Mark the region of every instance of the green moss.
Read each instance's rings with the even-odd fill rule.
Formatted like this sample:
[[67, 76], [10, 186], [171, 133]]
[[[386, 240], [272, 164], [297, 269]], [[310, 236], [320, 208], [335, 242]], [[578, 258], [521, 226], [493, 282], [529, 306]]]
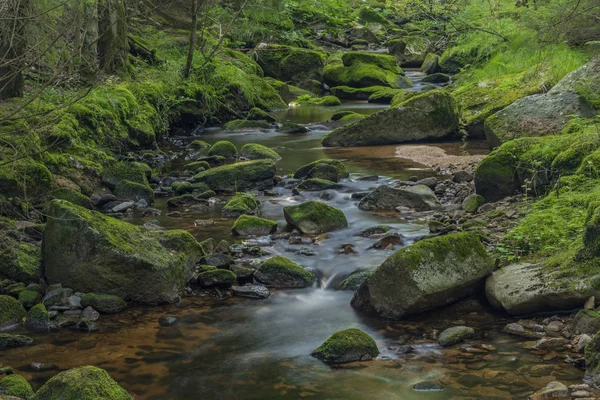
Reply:
[[413, 97], [417, 96], [420, 94], [419, 92], [403, 90], [396, 94], [392, 99], [391, 103], [391, 107], [398, 107], [405, 102]]
[[56, 199], [65, 200], [77, 205], [90, 209], [92, 208], [92, 204], [90, 198], [79, 192], [72, 189], [66, 188], [60, 188], [54, 191], [53, 191], [51, 196]]
[[413, 86], [410, 80], [403, 75], [402, 69], [398, 66], [394, 57], [387, 55], [373, 53], [347, 52], [342, 55], [334, 55], [330, 57], [324, 71], [324, 80], [331, 87], [341, 86], [358, 87], [356, 88], [365, 87], [380, 86], [396, 88], [405, 88]]
[[372, 274], [372, 271], [364, 270], [359, 270], [352, 273], [345, 279], [341, 282], [339, 286], [340, 290], [344, 290], [353, 291], [357, 290], [360, 285]]
[[597, 377], [600, 372], [600, 333], [597, 333], [593, 338], [586, 346], [584, 350], [585, 357], [586, 369], [587, 373], [592, 376], [594, 380], [598, 379]]
[[247, 117], [248, 120], [257, 121], [265, 121], [271, 123], [272, 123], [276, 122], [276, 118], [270, 114], [260, 109], [255, 107], [250, 110]]
[[188, 193], [189, 193], [193, 190], [191, 189], [192, 183], [188, 181], [181, 181], [177, 182], [173, 182], [171, 185], [171, 188], [177, 196], [178, 195], [182, 195]]
[[122, 161], [120, 162], [112, 163], [106, 166], [105, 167], [102, 172], [102, 181], [110, 187], [114, 189], [121, 180], [125, 180], [144, 185], [148, 185], [148, 179], [147, 181], [148, 173], [152, 172], [146, 164]]
[[473, 337], [475, 332], [472, 328], [464, 326], [457, 326], [445, 330], [441, 333], [438, 342], [442, 347], [448, 347], [461, 342], [469, 338]]
[[278, 160], [282, 158], [278, 153], [271, 149], [265, 146], [259, 144], [251, 143], [246, 143], [240, 150], [240, 157], [250, 160], [261, 159], [267, 159]]
[[3, 238], [0, 244], [0, 275], [18, 281], [28, 283], [38, 283], [40, 276], [40, 272], [42, 259], [41, 250], [38, 246], [28, 243], [18, 242], [12, 239], [7, 238]]
[[241, 52], [228, 49], [224, 49], [220, 51], [218, 58], [227, 61], [231, 63], [248, 74], [255, 75], [262, 77], [265, 75], [261, 67], [253, 59], [249, 57], [245, 54]]
[[462, 206], [464, 210], [470, 213], [472, 213], [476, 211], [480, 206], [484, 204], [485, 201], [483, 197], [479, 195], [469, 195], [463, 202]]
[[350, 100], [367, 100], [376, 93], [381, 92], [385, 90], [389, 90], [390, 88], [383, 86], [378, 86], [364, 87], [358, 88], [346, 86], [337, 86], [331, 88], [331, 93], [337, 97], [341, 99]]
[[294, 173], [294, 179], [301, 179], [313, 177], [311, 174], [311, 170], [314, 174], [316, 168], [322, 167], [324, 165], [333, 167], [337, 172], [340, 178], [349, 178], [349, 172], [344, 163], [338, 160], [334, 159], [321, 159], [316, 161], [315, 161], [301, 167]]
[[210, 149], [208, 153], [209, 156], [221, 156], [227, 159], [233, 159], [237, 158], [237, 154], [238, 152], [236, 146], [232, 143], [228, 141], [219, 141], [213, 145]]
[[447, 75], [442, 73], [435, 73], [425, 76], [422, 80], [422, 82], [429, 83], [435, 83], [439, 84], [446, 83], [450, 82], [451, 78]]
[[269, 47], [256, 53], [257, 61], [263, 69], [266, 75], [282, 81], [302, 82], [311, 79], [321, 80], [325, 57], [323, 52], [280, 45], [269, 45]]
[[234, 164], [211, 168], [210, 170], [201, 172], [195, 176], [195, 181], [207, 184], [213, 190], [217, 192], [233, 193], [246, 190], [253, 190], [259, 187], [272, 186], [272, 181], [276, 171], [274, 160], [252, 160], [254, 161], [240, 162]]
[[308, 234], [316, 234], [328, 232], [339, 229], [346, 228], [348, 224], [346, 217], [343, 211], [330, 206], [325, 203], [317, 201], [308, 201], [297, 205], [284, 207], [283, 211], [287, 223], [298, 229], [303, 233]]
[[245, 215], [241, 215], [235, 222], [232, 228], [232, 232], [234, 235], [245, 236], [261, 236], [273, 233], [277, 230], [278, 226], [276, 222], [266, 219], [254, 216]]
[[335, 96], [330, 96], [318, 97], [311, 95], [302, 95], [296, 99], [295, 103], [300, 104], [312, 105], [331, 106], [336, 106], [341, 105], [341, 101]]
[[81, 298], [81, 303], [83, 307], [89, 306], [98, 311], [102, 313], [110, 314], [122, 312], [127, 306], [127, 304], [124, 300], [117, 296], [111, 295], [101, 295], [93, 293], [86, 293]]
[[0, 193], [8, 197], [18, 197], [24, 199], [30, 199], [34, 201], [39, 201], [45, 198], [54, 187], [54, 179], [52, 173], [43, 165], [31, 160], [23, 160], [12, 163], [6, 163], [0, 167]]
[[340, 120], [342, 122], [349, 123], [359, 121], [364, 119], [367, 118], [363, 115], [355, 113], [355, 114], [343, 116]]
[[421, 67], [421, 71], [427, 74], [431, 74], [434, 73], [439, 72], [440, 69], [439, 62], [440, 57], [436, 54], [432, 53], [428, 53], [424, 60], [422, 65]]
[[28, 313], [26, 317], [25, 324], [29, 327], [35, 329], [39, 329], [44, 330], [48, 329], [49, 323], [49, 315], [45, 305], [40, 303], [31, 308]]
[[23, 318], [26, 316], [26, 312], [22, 304], [14, 298], [10, 296], [0, 295], [0, 328], [4, 328], [11, 325], [21, 323]]
[[198, 276], [198, 280], [199, 284], [205, 287], [212, 287], [216, 286], [221, 287], [228, 287], [235, 283], [237, 279], [236, 275], [231, 271], [224, 269], [215, 269], [200, 273]]
[[260, 265], [255, 274], [256, 279], [268, 286], [279, 287], [283, 288], [290, 287], [306, 287], [311, 285], [316, 279], [315, 275], [287, 258], [282, 256], [275, 256], [265, 261]]
[[259, 206], [258, 202], [254, 196], [246, 194], [240, 194], [231, 199], [223, 208], [223, 214], [231, 216], [237, 216], [243, 214], [255, 214], [259, 212]]
[[302, 191], [302, 190], [309, 191], [319, 191], [331, 189], [337, 189], [341, 188], [341, 185], [337, 183], [325, 179], [315, 178], [311, 178], [304, 180], [296, 186], [296, 189]]
[[[16, 347], [20, 347], [29, 345], [33, 343], [33, 339], [26, 336], [20, 335], [13, 335], [5, 333], [0, 333], [0, 349], [7, 348]], [[0, 368], [0, 373], [2, 370]], [[6, 367], [9, 368], [11, 367]]]
[[268, 129], [272, 127], [271, 123], [265, 120], [232, 120], [223, 125], [223, 129], [230, 131], [242, 130], [255, 129]]
[[154, 201], [154, 190], [147, 184], [141, 184], [124, 179], [119, 181], [115, 188], [114, 193], [119, 199], [124, 200], [132, 200], [136, 201], [142, 199], [146, 200], [151, 205]]
[[330, 117], [331, 121], [337, 121], [347, 116], [355, 115], [356, 113], [352, 111], [340, 111], [335, 113]]
[[23, 376], [15, 374], [11, 374], [4, 377], [0, 382], [0, 393], [1, 393], [7, 396], [12, 396], [20, 398], [27, 399], [34, 395], [33, 389], [31, 386]]
[[399, 94], [407, 91], [403, 89], [399, 89], [385, 88], [375, 92], [369, 96], [368, 101], [369, 103], [384, 104], [391, 104], [392, 100]]
[[194, 149], [200, 149], [209, 148], [210, 146], [210, 144], [202, 140], [193, 140], [188, 146]]
[[22, 303], [25, 308], [30, 308], [34, 306], [42, 299], [41, 295], [37, 291], [29, 290], [24, 290], [19, 293], [18, 301]]
[[183, 168], [184, 170], [188, 170], [194, 172], [200, 172], [201, 168], [203, 170], [207, 170], [211, 168], [211, 165], [206, 161], [197, 161], [190, 163], [186, 164]]
[[65, 371], [49, 379], [37, 392], [35, 398], [37, 400], [79, 400], [83, 399], [90, 400], [132, 400], [133, 398], [121, 387], [112, 379], [106, 371], [96, 367], [87, 366], [77, 368]]
[[376, 343], [372, 337], [358, 329], [354, 328], [336, 332], [328, 338], [324, 343], [311, 353], [311, 355], [327, 363], [333, 364], [350, 362], [362, 360], [365, 356], [372, 357], [376, 357], [379, 353]]

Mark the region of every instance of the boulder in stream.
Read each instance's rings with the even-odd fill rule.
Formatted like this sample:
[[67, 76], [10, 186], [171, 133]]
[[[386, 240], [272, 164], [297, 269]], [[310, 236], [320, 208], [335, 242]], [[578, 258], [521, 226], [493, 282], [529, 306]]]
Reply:
[[434, 90], [412, 97], [396, 106], [371, 115], [354, 123], [345, 125], [334, 130], [323, 138], [322, 144], [327, 147], [342, 146], [346, 147], [361, 146], [369, 146], [395, 144], [432, 139], [439, 139], [450, 135], [458, 131], [459, 123], [459, 112], [457, 104], [451, 94], [440, 90]]
[[284, 207], [283, 212], [287, 223], [296, 228], [304, 234], [317, 234], [324, 233], [348, 227], [347, 219], [343, 211], [334, 207], [330, 206], [323, 202], [315, 201], [309, 201], [297, 205]]
[[321, 159], [300, 167], [294, 174], [294, 179], [309, 179], [311, 178], [327, 180], [333, 182], [338, 182], [342, 179], [349, 178], [349, 172], [345, 165], [341, 161], [333, 159]]
[[271, 189], [274, 183], [273, 179], [276, 172], [275, 162], [272, 160], [251, 160], [253, 161], [240, 162], [233, 164], [216, 167], [210, 169], [199, 173], [194, 178], [196, 182], [205, 183], [213, 190], [217, 192], [231, 194], [244, 191], [253, 190], [260, 190]]
[[6, 333], [0, 333], [0, 349], [4, 348], [19, 347], [25, 346], [33, 344], [34, 340], [29, 337], [21, 335], [14, 335]]
[[0, 399], [6, 399], [10, 400], [17, 399], [27, 399], [31, 398], [34, 394], [33, 388], [23, 376], [15, 374], [9, 374], [0, 380]]
[[178, 300], [185, 284], [191, 277], [194, 267], [204, 254], [201, 246], [190, 233], [182, 230], [166, 231], [153, 231], [114, 219], [61, 200], [53, 200], [48, 211], [48, 221], [44, 230], [43, 245], [45, 273], [49, 283], [61, 283], [78, 291], [111, 294], [129, 301], [144, 303], [170, 303]]
[[447, 329], [442, 332], [439, 337], [438, 342], [442, 347], [449, 347], [455, 344], [457, 344], [465, 340], [474, 336], [474, 332], [473, 328], [464, 326], [456, 326]]
[[336, 332], [328, 338], [324, 343], [311, 353], [312, 356], [328, 364], [339, 364], [360, 361], [366, 361], [371, 360], [379, 354], [378, 348], [374, 339], [366, 333], [359, 329], [354, 328]]
[[427, 211], [439, 208], [441, 205], [435, 194], [431, 189], [424, 185], [412, 186], [405, 186], [398, 188], [394, 188], [382, 185], [361, 200], [358, 206], [361, 210], [369, 211], [382, 210], [394, 210], [398, 207], [405, 207], [419, 211]]
[[254, 277], [260, 282], [269, 287], [282, 288], [301, 288], [311, 286], [316, 279], [315, 275], [298, 264], [282, 256], [275, 256], [263, 262], [256, 271]]
[[235, 222], [232, 228], [232, 234], [240, 236], [262, 236], [277, 232], [278, 226], [276, 222], [266, 219], [254, 216], [242, 215]]
[[110, 314], [118, 313], [126, 309], [127, 304], [124, 300], [117, 296], [111, 295], [104, 295], [92, 293], [88, 293], [81, 296], [81, 306], [85, 308], [89, 306], [101, 313]]
[[422, 240], [396, 252], [385, 260], [359, 288], [352, 299], [352, 306], [359, 309], [374, 312], [389, 318], [400, 318], [407, 315], [415, 314], [448, 305], [460, 299], [471, 295], [483, 286], [483, 280], [493, 271], [493, 261], [487, 253], [478, 236], [472, 233], [458, 233]]

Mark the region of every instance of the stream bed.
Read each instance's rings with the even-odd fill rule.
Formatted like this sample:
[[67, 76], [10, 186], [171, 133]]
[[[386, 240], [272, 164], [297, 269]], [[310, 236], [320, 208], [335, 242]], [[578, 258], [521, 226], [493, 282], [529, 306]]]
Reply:
[[[106, 369], [116, 381], [142, 399], [272, 399], [291, 398], [350, 399], [500, 399], [523, 398], [555, 379], [568, 384], [581, 382], [583, 372], [559, 359], [532, 352], [530, 342], [501, 332], [503, 326], [513, 319], [491, 310], [484, 299], [469, 299], [448, 308], [399, 321], [390, 321], [356, 312], [350, 305], [352, 292], [333, 290], [335, 283], [357, 269], [374, 269], [395, 250], [368, 249], [376, 240], [355, 236], [360, 230], [378, 224], [390, 225], [405, 237], [408, 244], [427, 232], [427, 214], [375, 213], [360, 211], [350, 194], [415, 176], [421, 178], [437, 175], [430, 168], [395, 157], [396, 146], [330, 149], [320, 148], [320, 138], [326, 133], [326, 129], [313, 126], [308, 134], [285, 135], [270, 131], [231, 133], [214, 131], [203, 134], [201, 138], [211, 144], [219, 140], [230, 140], [239, 147], [245, 143], [259, 143], [272, 148], [283, 157], [277, 165], [279, 175], [292, 173], [300, 166], [322, 158], [334, 158], [344, 161], [352, 175], [326, 202], [343, 210], [348, 217], [349, 227], [332, 233], [317, 244], [292, 245], [285, 241], [264, 239], [269, 257], [281, 254], [306, 267], [316, 269], [319, 279], [313, 288], [290, 290], [274, 290], [266, 301], [231, 298], [217, 300], [200, 297], [186, 297], [178, 304], [153, 307], [133, 306], [118, 315], [101, 315], [96, 332], [64, 330], [42, 334], [20, 328], [11, 333], [26, 333], [36, 341], [34, 346], [0, 351], [0, 362], [26, 377], [36, 388], [59, 371], [83, 365], [95, 365]], [[373, 336], [381, 352], [377, 360], [352, 364], [343, 368], [331, 368], [310, 356], [310, 352], [337, 330], [358, 327]], [[184, 214], [179, 218], [167, 217], [166, 199], [157, 199], [155, 207], [162, 210], [162, 216], [144, 218], [137, 212], [126, 221], [141, 224], [153, 220], [166, 229], [187, 229], [200, 241], [210, 237], [236, 242], [230, 232], [234, 219], [221, 217], [219, 205], [207, 213]], [[299, 107], [277, 113], [278, 119], [306, 123], [326, 120], [335, 111], [343, 109], [369, 114], [386, 107], [358, 102], [331, 108], [317, 107]], [[282, 210], [284, 206], [320, 197], [320, 192], [304, 193], [299, 197], [283, 187], [276, 187], [277, 197], [259, 197], [262, 216], [277, 221], [282, 232], [287, 229]], [[476, 338], [457, 346], [443, 350], [433, 338], [436, 332], [454, 325], [466, 325], [475, 328]], [[485, 143], [436, 143], [450, 154], [484, 154]], [[422, 381], [431, 381], [443, 386], [443, 391], [414, 391], [413, 386]], [[162, 328], [157, 320], [167, 316], [177, 316], [178, 324]], [[181, 155], [172, 162], [174, 170], [185, 163], [185, 152], [176, 146]], [[340, 254], [339, 248], [345, 244], [353, 244], [356, 254]], [[380, 175], [378, 182], [357, 180], [365, 175]], [[195, 220], [211, 221], [199, 228]], [[45, 364], [42, 369], [32, 367], [31, 363]], [[480, 344], [492, 345], [486, 351]]]

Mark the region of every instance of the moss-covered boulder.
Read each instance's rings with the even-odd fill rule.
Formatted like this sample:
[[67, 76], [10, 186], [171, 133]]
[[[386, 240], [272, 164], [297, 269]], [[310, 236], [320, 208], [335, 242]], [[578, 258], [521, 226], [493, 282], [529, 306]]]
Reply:
[[31, 398], [34, 394], [33, 388], [23, 376], [15, 374], [11, 374], [6, 376], [0, 380], [0, 395], [11, 396], [18, 398], [27, 399]]
[[264, 71], [265, 75], [285, 82], [290, 81], [296, 83], [301, 83], [312, 79], [321, 81], [325, 62], [325, 55], [323, 52], [288, 46], [273, 44], [256, 52], [257, 57], [257, 61]]
[[268, 287], [283, 288], [301, 288], [311, 286], [317, 277], [312, 273], [285, 257], [281, 256], [277, 256], [269, 259], [262, 263], [256, 271], [254, 277], [260, 282]]
[[393, 188], [388, 186], [382, 185], [359, 201], [358, 208], [365, 211], [386, 210], [395, 210], [399, 207], [405, 207], [419, 211], [428, 211], [440, 208], [441, 204], [433, 191], [428, 187], [423, 185], [411, 186], [405, 186], [398, 188]]
[[265, 121], [271, 123], [272, 123], [276, 122], [276, 118], [272, 115], [265, 111], [255, 107], [249, 111], [247, 118], [247, 120], [258, 121]]
[[25, 322], [25, 325], [33, 329], [42, 330], [47, 330], [49, 327], [49, 321], [50, 321], [48, 312], [44, 304], [40, 303], [31, 308], [27, 314]]
[[299, 134], [308, 133], [308, 131], [307, 127], [296, 123], [290, 122], [284, 122], [277, 130], [277, 132], [285, 134]]
[[195, 173], [210, 169], [211, 167], [210, 163], [206, 161], [195, 161], [184, 165], [183, 170], [186, 171], [190, 171]]
[[586, 374], [586, 379], [592, 384], [596, 386], [600, 384], [600, 332], [593, 337], [591, 342], [586, 345], [584, 352], [585, 356]]
[[309, 201], [297, 205], [284, 207], [283, 212], [287, 223], [301, 232], [305, 234], [317, 234], [324, 233], [348, 227], [348, 221], [343, 211], [319, 201]]
[[427, 83], [438, 84], [442, 84], [449, 83], [451, 80], [450, 76], [447, 75], [442, 73], [434, 73], [424, 77], [421, 82]]
[[402, 66], [413, 68], [419, 68], [423, 63], [427, 56], [433, 49], [433, 44], [435, 39], [421, 35], [416, 35], [412, 35], [404, 36], [402, 39], [406, 45], [404, 51], [401, 55], [396, 54], [396, 58]]
[[273, 181], [276, 171], [275, 162], [272, 160], [252, 160], [213, 168], [207, 171], [201, 172], [195, 176], [195, 181], [206, 184], [213, 190], [219, 193], [234, 193], [251, 190], [264, 190], [273, 188], [274, 183]]
[[65, 371], [51, 378], [38, 390], [33, 399], [40, 400], [133, 400], [133, 397], [126, 392], [117, 382], [115, 382], [105, 370], [91, 366], [85, 366]]
[[10, 296], [0, 295], [0, 330], [9, 326], [21, 323], [23, 319], [27, 314], [24, 307], [19, 301], [14, 298]]
[[347, 116], [353, 115], [356, 114], [354, 111], [339, 111], [335, 113], [330, 117], [331, 122], [332, 121], [338, 121]]
[[338, 183], [330, 181], [325, 179], [315, 178], [310, 178], [303, 181], [294, 188], [298, 191], [320, 191], [332, 189], [340, 189], [342, 186]]
[[336, 129], [324, 137], [322, 141], [323, 145], [328, 147], [339, 146], [361, 146], [395, 144], [428, 139], [439, 139], [457, 132], [459, 125], [459, 113], [457, 104], [450, 94], [440, 90], [434, 90], [411, 98], [397, 106], [371, 115], [364, 119], [341, 127]]
[[440, 58], [437, 54], [431, 53], [429, 53], [425, 58], [422, 65], [421, 66], [421, 71], [428, 75], [431, 74], [437, 73], [441, 71], [441, 69], [439, 65], [439, 58]]
[[90, 198], [78, 191], [68, 188], [59, 188], [52, 192], [52, 198], [68, 201], [72, 203], [89, 209], [93, 209], [93, 206]]
[[229, 131], [236, 131], [257, 130], [268, 129], [272, 128], [272, 123], [265, 120], [243, 120], [237, 119], [228, 122], [223, 125], [223, 129]]
[[205, 141], [196, 139], [191, 142], [190, 143], [188, 146], [189, 147], [196, 150], [202, 150], [200, 149], [210, 148], [211, 145]]
[[474, 180], [476, 192], [488, 201], [496, 201], [512, 195], [521, 190], [521, 184], [517, 172], [519, 153], [522, 152], [517, 143], [508, 143], [492, 152], [480, 162], [475, 171]]
[[438, 342], [442, 347], [449, 347], [455, 344], [457, 344], [465, 340], [473, 337], [475, 332], [472, 328], [464, 326], [457, 326], [446, 329], [442, 332], [439, 337]]
[[117, 296], [111, 295], [104, 295], [92, 293], [88, 293], [81, 296], [81, 303], [82, 307], [91, 307], [101, 313], [111, 314], [118, 313], [126, 309], [127, 304], [124, 300]]
[[40, 247], [29, 243], [21, 242], [5, 237], [0, 244], [0, 275], [13, 280], [26, 283], [39, 283], [42, 257]]
[[403, 89], [399, 89], [385, 88], [375, 92], [369, 96], [368, 101], [369, 103], [380, 104], [391, 104], [392, 100], [400, 93], [407, 92]]
[[167, 202], [167, 206], [170, 208], [175, 208], [190, 207], [196, 205], [200, 207], [207, 204], [206, 201], [207, 199], [216, 195], [215, 191], [210, 190], [201, 193], [197, 196], [188, 193], [180, 196], [176, 196], [168, 199]]
[[492, 273], [494, 265], [492, 258], [488, 255], [477, 234], [469, 233], [457, 233], [419, 241], [396, 252], [385, 260], [359, 288], [352, 299], [352, 307], [373, 312], [389, 318], [399, 318], [448, 305], [481, 289], [485, 278]]
[[0, 349], [6, 348], [19, 347], [27, 346], [33, 343], [33, 339], [26, 336], [20, 335], [13, 335], [5, 333], [0, 333]]
[[483, 197], [479, 195], [475, 194], [466, 197], [463, 202], [462, 205], [463, 210], [464, 210], [469, 213], [473, 213], [477, 211], [480, 206], [484, 204], [485, 201]]
[[120, 162], [114, 162], [107, 165], [103, 168], [102, 175], [102, 182], [112, 189], [114, 189], [121, 180], [125, 180], [144, 185], [148, 185], [148, 178], [151, 174], [151, 170], [149, 166], [143, 163], [122, 161]]
[[240, 150], [239, 157], [249, 160], [265, 159], [278, 160], [282, 158], [278, 153], [271, 149], [265, 146], [258, 144], [252, 143], [248, 143], [243, 146]]
[[237, 277], [232, 271], [224, 269], [219, 269], [215, 268], [207, 271], [201, 272], [198, 276], [198, 282], [201, 286], [206, 287], [229, 287], [236, 283]]
[[372, 271], [362, 270], [363, 269], [352, 272], [346, 279], [339, 283], [339, 289], [342, 290], [352, 291], [356, 291], [365, 280], [371, 275]]
[[574, 320], [575, 324], [575, 333], [579, 334], [583, 334], [594, 335], [600, 331], [600, 311], [592, 310], [585, 310], [585, 309], [577, 312]]
[[203, 255], [202, 246], [186, 231], [153, 231], [108, 217], [96, 212], [87, 210], [64, 201], [54, 200], [50, 205], [47, 222], [43, 238], [43, 246], [45, 273], [49, 283], [60, 283], [77, 291], [112, 294], [133, 302], [150, 303], [167, 303], [177, 301], [184, 286], [191, 276], [195, 265]]
[[131, 201], [145, 200], [148, 204], [152, 204], [154, 201], [154, 190], [147, 184], [142, 184], [123, 179], [117, 184], [115, 188], [114, 193], [117, 198], [121, 200], [133, 200]]
[[299, 104], [312, 105], [316, 105], [329, 107], [342, 105], [340, 99], [335, 96], [324, 96], [322, 97], [307, 95], [303, 96], [299, 96], [293, 103]]
[[244, 214], [249, 215], [254, 215], [259, 213], [259, 204], [255, 197], [255, 196], [247, 194], [239, 194], [234, 197], [223, 207], [222, 212], [224, 216], [233, 217], [237, 217]]
[[238, 151], [235, 145], [229, 141], [223, 141], [219, 141], [212, 145], [208, 152], [208, 156], [221, 156], [227, 159], [233, 159], [237, 158]]
[[15, 197], [31, 200], [35, 202], [41, 201], [47, 197], [54, 187], [54, 177], [47, 167], [42, 164], [29, 160], [22, 160], [14, 162], [4, 162], [0, 169], [0, 193], [5, 196], [10, 198]]
[[360, 88], [362, 87], [381, 86], [396, 88], [405, 88], [412, 87], [412, 83], [404, 74], [402, 69], [397, 65], [396, 60], [393, 56], [375, 53], [359, 52], [347, 52], [340, 55], [334, 55], [330, 57], [324, 71], [324, 80], [330, 87], [345, 86]]
[[37, 291], [33, 290], [24, 290], [19, 293], [18, 299], [25, 308], [28, 309], [34, 306], [38, 303], [39, 303], [42, 298], [41, 294]]
[[358, 88], [346, 86], [337, 86], [332, 88], [331, 89], [331, 93], [337, 97], [341, 99], [348, 100], [368, 100], [372, 95], [385, 89], [390, 90], [401, 90], [399, 89], [392, 89], [388, 87], [384, 86], [378, 86], [362, 87]]
[[360, 361], [369, 361], [380, 354], [374, 339], [366, 333], [358, 329], [354, 328], [336, 332], [328, 338], [324, 343], [311, 353], [312, 356], [329, 364], [339, 364]]
[[311, 178], [328, 180], [334, 182], [338, 182], [342, 179], [348, 178], [350, 174], [343, 162], [333, 159], [321, 159], [305, 165], [296, 170], [294, 174], [294, 179], [309, 179]]
[[277, 223], [273, 221], [255, 216], [241, 215], [235, 222], [232, 228], [232, 234], [240, 236], [263, 236], [276, 232], [278, 227]]

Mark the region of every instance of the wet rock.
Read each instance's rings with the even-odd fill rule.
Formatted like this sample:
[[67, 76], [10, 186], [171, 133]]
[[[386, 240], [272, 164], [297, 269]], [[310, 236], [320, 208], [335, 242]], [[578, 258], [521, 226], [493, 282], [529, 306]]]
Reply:
[[126, 210], [131, 209], [135, 206], [135, 202], [133, 201], [127, 201], [114, 206], [110, 211], [110, 212], [115, 213], [125, 212]]
[[458, 383], [466, 387], [471, 388], [485, 383], [485, 381], [482, 377], [474, 375], [461, 375], [457, 380]]
[[379, 226], [375, 226], [364, 229], [358, 233], [358, 236], [366, 237], [370, 238], [376, 235], [384, 234], [392, 230], [392, 227], [384, 225], [377, 225]]
[[87, 319], [89, 321], [93, 322], [98, 320], [100, 315], [99, 312], [98, 312], [91, 307], [87, 305], [82, 311], [80, 316], [83, 318]]
[[439, 337], [438, 342], [442, 347], [449, 347], [453, 345], [461, 342], [465, 340], [473, 337], [475, 333], [473, 328], [468, 327], [464, 326], [457, 326], [446, 329], [442, 332]]
[[583, 352], [583, 351], [587, 345], [591, 342], [592, 338], [592, 337], [586, 334], [581, 334], [583, 335], [580, 335], [575, 346], [575, 350], [578, 352]]
[[[317, 178], [310, 178], [303, 181], [298, 185], [297, 185], [295, 189], [297, 193], [304, 191], [314, 191], [333, 190], [337, 190], [343, 187], [339, 184], [325, 179]], [[337, 171], [334, 173], [337, 174]]]
[[416, 184], [417, 185], [421, 185], [426, 186], [433, 190], [438, 184], [438, 179], [434, 177], [429, 177], [417, 181]]
[[277, 130], [277, 132], [285, 134], [301, 134], [308, 133], [308, 129], [304, 126], [296, 123], [290, 122], [285, 122], [279, 126]]
[[15, 335], [4, 333], [0, 333], [0, 349], [5, 348], [19, 347], [31, 345], [35, 341], [29, 337], [22, 335]]
[[396, 233], [389, 233], [379, 239], [371, 246], [368, 248], [379, 249], [388, 249], [393, 248], [394, 245], [400, 245], [404, 244], [404, 239], [400, 234]]
[[73, 309], [77, 309], [81, 308], [81, 297], [73, 295], [71, 296], [70, 296], [68, 300], [69, 306]]
[[147, 208], [142, 212], [143, 216], [148, 217], [156, 217], [161, 215], [163, 213], [159, 210], [154, 208]]
[[300, 167], [294, 174], [294, 179], [309, 179], [311, 178], [322, 179], [337, 183], [342, 179], [349, 178], [349, 172], [345, 166], [341, 161], [332, 159], [322, 159]]
[[576, 315], [574, 320], [575, 326], [575, 333], [580, 334], [584, 333], [586, 334], [593, 335], [600, 331], [600, 311], [597, 311], [584, 309], [579, 311]]
[[42, 302], [46, 307], [57, 306], [69, 306], [69, 299], [73, 293], [73, 290], [69, 288], [62, 288], [62, 285], [54, 288], [49, 287], [47, 292], [42, 301]]
[[564, 348], [567, 343], [569, 343], [568, 339], [560, 338], [543, 338], [536, 342], [533, 348], [540, 350], [553, 350], [560, 349]]
[[328, 364], [338, 364], [359, 361], [365, 361], [370, 360], [378, 355], [379, 351], [375, 342], [372, 337], [360, 330], [355, 328], [341, 331], [335, 333], [327, 339], [324, 343], [311, 353], [312, 356]]
[[46, 277], [50, 283], [60, 282], [82, 292], [90, 292], [112, 294], [128, 300], [143, 303], [165, 303], [177, 301], [183, 289], [184, 282], [191, 278], [194, 267], [203, 255], [203, 249], [190, 233], [183, 231], [148, 231], [143, 228], [119, 221], [60, 200], [53, 200], [49, 208], [49, 220], [44, 231], [44, 263]]
[[363, 181], [374, 182], [379, 180], [379, 176], [377, 175], [367, 175], [369, 176], [364, 176], [357, 179], [359, 181]]
[[213, 253], [205, 256], [202, 262], [206, 265], [213, 266], [219, 268], [227, 269], [233, 262], [230, 256], [226, 254], [222, 253]]
[[91, 307], [101, 313], [110, 314], [118, 313], [126, 309], [127, 304], [124, 300], [117, 296], [113, 295], [105, 295], [92, 293], [88, 293], [83, 295], [81, 299], [81, 305], [84, 307]]
[[569, 398], [569, 391], [567, 386], [557, 381], [552, 381], [546, 385], [546, 387], [540, 390], [529, 396], [529, 400], [546, 400], [558, 398]]
[[309, 201], [297, 205], [284, 207], [283, 212], [287, 223], [296, 228], [305, 234], [318, 234], [328, 232], [348, 227], [348, 223], [345, 215], [343, 211], [328, 205], [322, 202], [314, 201]]
[[265, 299], [270, 296], [270, 292], [265, 286], [248, 284], [244, 286], [232, 286], [232, 291], [235, 296], [256, 299]]
[[465, 182], [472, 182], [473, 180], [473, 175], [470, 173], [466, 171], [457, 171], [452, 178], [453, 181], [458, 183]]
[[480, 206], [484, 204], [484, 199], [481, 195], [472, 194], [465, 198], [463, 202], [462, 203], [462, 207], [465, 211], [469, 213], [473, 213], [477, 211]]
[[173, 316], [166, 316], [168, 317], [163, 317], [158, 320], [160, 326], [163, 327], [169, 327], [174, 325], [178, 322], [178, 318], [177, 318]]
[[31, 329], [40, 330], [45, 330], [49, 329], [50, 325], [50, 321], [47, 309], [43, 304], [39, 304], [30, 309], [25, 320], [25, 325]]
[[424, 381], [418, 383], [413, 386], [413, 390], [420, 392], [422, 392], [443, 391], [445, 389], [441, 385], [435, 382], [429, 381]]
[[238, 194], [231, 199], [222, 209], [222, 214], [227, 217], [237, 217], [241, 215], [255, 215], [259, 213], [259, 204], [254, 195], [248, 194]]
[[[493, 269], [493, 262], [482, 245], [478, 236], [470, 233], [459, 233], [419, 241], [398, 251], [386, 259], [360, 287], [355, 294], [351, 304], [356, 308], [376, 312], [387, 317], [396, 318], [418, 313], [450, 304], [475, 292]], [[400, 283], [404, 290], [397, 290]]]
[[355, 250], [353, 245], [351, 244], [343, 244], [340, 248], [338, 252], [340, 254], [353, 254], [357, 253]]
[[304, 268], [283, 256], [277, 256], [267, 260], [261, 264], [255, 273], [255, 278], [260, 282], [269, 287], [284, 288], [299, 288], [311, 286], [316, 279], [315, 275]]
[[200, 273], [198, 276], [198, 282], [201, 286], [206, 287], [229, 287], [235, 283], [237, 278], [235, 274], [229, 270], [223, 269], [213, 269]]
[[529, 339], [538, 339], [544, 336], [539, 332], [534, 332], [533, 330], [527, 329], [521, 325], [517, 323], [510, 323], [503, 328], [503, 332], [513, 335]]
[[441, 205], [434, 192], [426, 186], [418, 185], [420, 186], [393, 188], [386, 186], [381, 186], [360, 201], [358, 208], [366, 211], [381, 210], [394, 210], [400, 207], [405, 207], [419, 211], [427, 211], [439, 208]]
[[240, 236], [262, 236], [274, 233], [277, 231], [278, 226], [276, 222], [266, 219], [254, 216], [242, 215], [235, 222], [232, 228], [232, 234]]
[[194, 181], [200, 183], [204, 183], [217, 193], [224, 193], [231, 194], [244, 191], [273, 189], [274, 179], [276, 171], [274, 160], [254, 160], [252, 161], [240, 162], [233, 164], [216, 167], [199, 173], [195, 176]]
[[231, 266], [231, 270], [236, 276], [238, 280], [243, 281], [252, 281], [256, 269], [248, 266], [234, 264], [234, 265]]

